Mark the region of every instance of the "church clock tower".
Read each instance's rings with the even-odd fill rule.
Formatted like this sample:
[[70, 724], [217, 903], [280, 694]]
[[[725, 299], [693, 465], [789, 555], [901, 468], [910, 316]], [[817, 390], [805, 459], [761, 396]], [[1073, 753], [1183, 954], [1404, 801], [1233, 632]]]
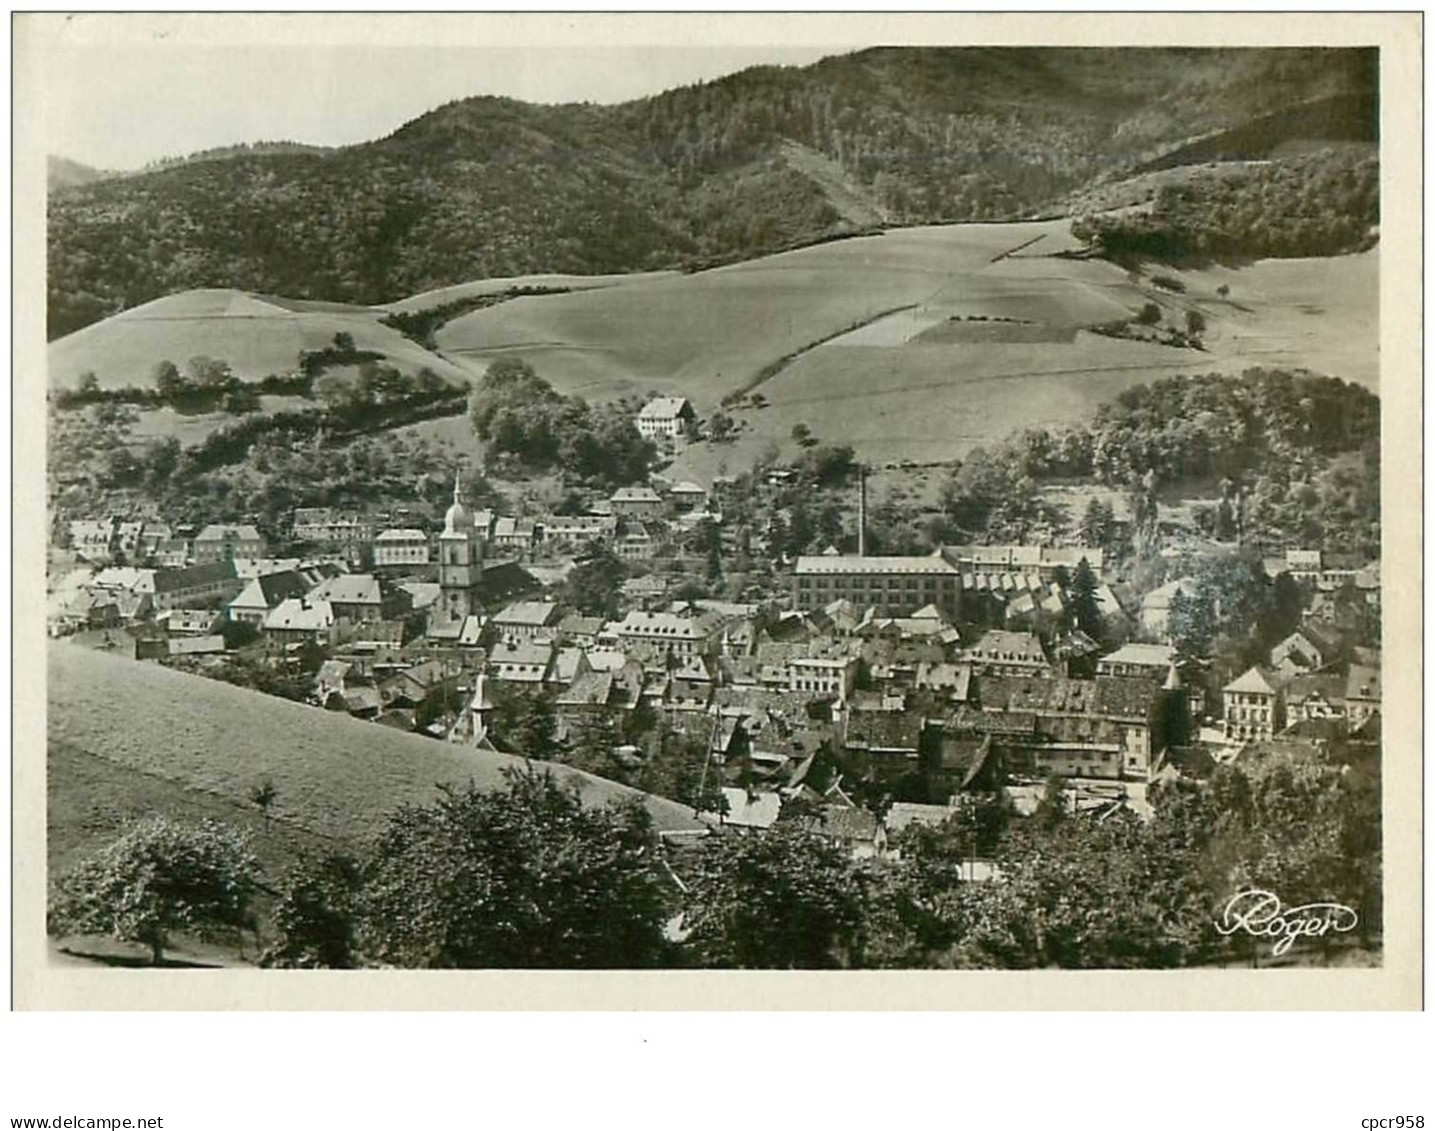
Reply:
[[483, 543], [474, 523], [474, 517], [463, 504], [460, 478], [456, 472], [452, 506], [446, 512], [444, 529], [439, 538], [439, 573], [441, 618], [444, 622], [461, 624], [468, 616], [479, 611], [477, 592], [482, 573]]

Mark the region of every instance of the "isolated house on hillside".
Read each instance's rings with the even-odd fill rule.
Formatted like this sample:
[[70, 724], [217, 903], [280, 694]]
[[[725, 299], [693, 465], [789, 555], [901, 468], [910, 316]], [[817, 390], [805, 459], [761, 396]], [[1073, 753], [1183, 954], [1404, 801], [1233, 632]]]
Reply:
[[649, 439], [677, 439], [687, 435], [696, 422], [696, 410], [686, 397], [657, 397], [645, 404], [636, 417], [635, 423], [641, 435]]

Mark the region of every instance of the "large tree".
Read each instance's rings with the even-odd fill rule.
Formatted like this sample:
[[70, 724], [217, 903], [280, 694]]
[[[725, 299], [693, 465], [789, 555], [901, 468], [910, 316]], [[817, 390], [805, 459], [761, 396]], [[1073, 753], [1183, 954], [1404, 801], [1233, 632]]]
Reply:
[[370, 962], [412, 968], [628, 968], [662, 966], [667, 956], [664, 876], [653, 866], [657, 843], [647, 811], [636, 801], [614, 802], [602, 808], [584, 806], [577, 793], [543, 772], [511, 773], [506, 790], [491, 792], [445, 788], [435, 804], [401, 808], [380, 836], [365, 873], [359, 943]]
[[156, 816], [133, 823], [115, 841], [59, 878], [49, 905], [48, 926], [51, 934], [102, 934], [148, 946], [157, 966], [173, 933], [188, 933], [201, 937], [229, 937], [251, 925], [250, 908], [261, 870], [245, 835], [214, 821], [191, 825]]
[[844, 849], [830, 840], [798, 828], [779, 824], [761, 837], [722, 836], [710, 838], [699, 851], [690, 873], [684, 907], [684, 924], [690, 931], [685, 943], [693, 959], [702, 966], [737, 968], [837, 968], [861, 965], [865, 901], [857, 869]]

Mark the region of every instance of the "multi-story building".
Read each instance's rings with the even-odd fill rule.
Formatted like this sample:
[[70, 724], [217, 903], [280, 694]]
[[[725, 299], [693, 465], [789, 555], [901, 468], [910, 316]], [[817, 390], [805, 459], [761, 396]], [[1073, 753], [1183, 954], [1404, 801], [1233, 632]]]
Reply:
[[609, 499], [611, 510], [614, 515], [639, 519], [660, 517], [664, 513], [666, 505], [661, 497], [650, 487], [640, 486], [618, 488]]
[[1157, 681], [1124, 677], [1099, 677], [1095, 680], [990, 676], [977, 678], [982, 715], [1013, 725], [988, 728], [993, 741], [1013, 768], [1072, 777], [1147, 779], [1156, 743], [1153, 733], [1162, 694]]
[[96, 563], [106, 563], [113, 559], [115, 544], [117, 519], [111, 517], [98, 520], [74, 520], [69, 525], [70, 546], [81, 559]]
[[430, 544], [428, 536], [423, 530], [412, 528], [399, 528], [382, 531], [373, 540], [373, 557], [375, 568], [381, 568], [424, 565], [430, 562]]
[[953, 621], [959, 618], [961, 603], [961, 572], [940, 553], [924, 556], [852, 556], [826, 555], [798, 557], [794, 568], [791, 593], [794, 607], [803, 611], [817, 611], [838, 600], [847, 600], [859, 608], [873, 608], [877, 617], [906, 617], [931, 604]]
[[345, 548], [356, 547], [368, 544], [374, 539], [373, 523], [356, 513], [321, 508], [297, 508], [294, 513], [293, 530], [296, 539]]
[[266, 554], [265, 540], [253, 525], [212, 524], [205, 527], [194, 539], [193, 555], [196, 565], [227, 560], [261, 558]]
[[1100, 675], [1141, 677], [1159, 680], [1164, 679], [1175, 657], [1174, 649], [1168, 644], [1129, 643], [1109, 654], [1098, 658], [1096, 671]]
[[564, 541], [572, 543], [581, 543], [594, 540], [606, 541], [612, 539], [616, 533], [617, 521], [613, 515], [600, 516], [596, 515], [548, 515], [539, 521], [544, 542]]
[[657, 397], [645, 404], [634, 421], [640, 434], [649, 439], [677, 439], [687, 435], [696, 420], [696, 412], [690, 401], [683, 397]]
[[157, 611], [185, 607], [224, 603], [237, 596], [243, 586], [232, 560], [220, 560], [178, 569], [157, 569], [154, 574], [153, 608]]
[[648, 645], [680, 657], [686, 657], [710, 654], [716, 650], [723, 618], [714, 613], [703, 613], [693, 616], [664, 612], [630, 611], [614, 630], [621, 646]]
[[857, 656], [837, 657], [792, 656], [786, 664], [787, 690], [797, 693], [822, 695], [844, 700], [849, 697], [854, 687], [858, 666]]
[[555, 603], [538, 601], [520, 601], [509, 605], [491, 618], [491, 623], [501, 639], [514, 642], [529, 641], [540, 638], [551, 640], [558, 635], [557, 627], [561, 618], [559, 608]]
[[1227, 740], [1237, 742], [1268, 741], [1285, 726], [1282, 694], [1283, 680], [1270, 670], [1255, 665], [1222, 689], [1223, 703], [1223, 733]]
[[1032, 633], [992, 629], [987, 631], [974, 643], [963, 649], [962, 660], [972, 665], [976, 673], [994, 676], [1049, 676], [1055, 674], [1039, 639]]

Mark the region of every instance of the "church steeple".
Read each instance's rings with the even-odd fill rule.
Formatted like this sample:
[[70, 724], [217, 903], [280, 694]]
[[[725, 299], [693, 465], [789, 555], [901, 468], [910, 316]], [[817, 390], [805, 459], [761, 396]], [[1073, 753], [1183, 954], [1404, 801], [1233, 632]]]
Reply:
[[445, 515], [444, 528], [439, 538], [440, 619], [449, 625], [460, 624], [469, 616], [479, 611], [478, 589], [482, 574], [483, 547], [482, 536], [476, 528], [473, 516], [466, 507], [463, 500], [461, 473], [456, 470], [452, 504]]

